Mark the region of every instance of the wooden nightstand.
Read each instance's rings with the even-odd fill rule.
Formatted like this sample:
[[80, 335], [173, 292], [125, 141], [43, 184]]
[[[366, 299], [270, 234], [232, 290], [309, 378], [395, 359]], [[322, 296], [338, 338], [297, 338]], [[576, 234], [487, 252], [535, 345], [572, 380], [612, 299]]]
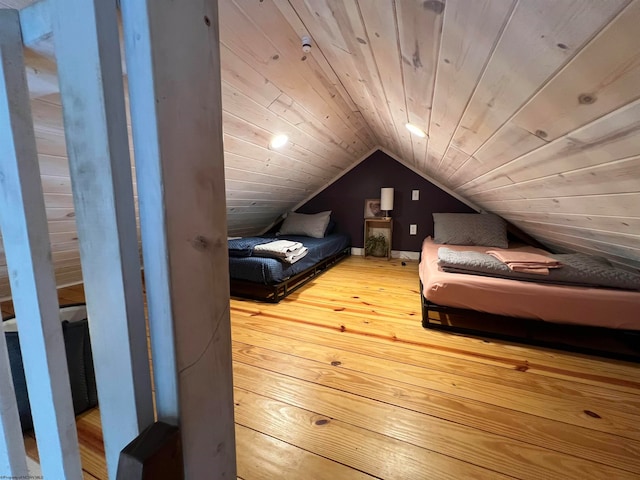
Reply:
[[[366, 244], [366, 240], [370, 235], [381, 234], [387, 238], [387, 253], [386, 255], [387, 259], [391, 259], [392, 244], [393, 222], [392, 218], [388, 217], [386, 218], [365, 218], [364, 227], [364, 241], [363, 245]], [[371, 256], [371, 254], [367, 254], [366, 248], [364, 248], [364, 257]]]

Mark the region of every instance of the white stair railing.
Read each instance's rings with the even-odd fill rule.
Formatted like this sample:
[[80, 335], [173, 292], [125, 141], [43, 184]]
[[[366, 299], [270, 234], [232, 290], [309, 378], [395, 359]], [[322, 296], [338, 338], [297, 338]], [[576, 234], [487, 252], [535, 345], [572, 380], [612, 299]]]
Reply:
[[[64, 343], [60, 321], [55, 279], [52, 265], [47, 222], [25, 72], [18, 11], [0, 9], [0, 228], [2, 233], [18, 329], [25, 373], [36, 434], [40, 446], [39, 453], [43, 472], [48, 479], [81, 479], [82, 474]], [[27, 474], [23, 439], [17, 419], [17, 407], [9, 370], [4, 333], [0, 342], [1, 395], [3, 432], [2, 461], [3, 475], [19, 477]]]
[[115, 479], [120, 451], [154, 420], [141, 273], [127, 129], [116, 3], [102, 0], [50, 0], [50, 9], [71, 178], [85, 292], [107, 464], [110, 479]]

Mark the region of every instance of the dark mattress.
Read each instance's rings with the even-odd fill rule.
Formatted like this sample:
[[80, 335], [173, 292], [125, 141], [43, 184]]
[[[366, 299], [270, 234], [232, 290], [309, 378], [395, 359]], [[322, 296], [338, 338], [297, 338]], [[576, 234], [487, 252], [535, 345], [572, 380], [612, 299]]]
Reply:
[[311, 267], [324, 259], [340, 252], [350, 246], [350, 238], [348, 234], [340, 233], [334, 233], [322, 238], [314, 238], [305, 236], [285, 235], [276, 237], [270, 236], [266, 237], [269, 241], [283, 239], [302, 243], [308, 250], [307, 255], [295, 263], [291, 265], [277, 259], [260, 257], [229, 257], [229, 270], [231, 279], [250, 281], [268, 285], [277, 284]]

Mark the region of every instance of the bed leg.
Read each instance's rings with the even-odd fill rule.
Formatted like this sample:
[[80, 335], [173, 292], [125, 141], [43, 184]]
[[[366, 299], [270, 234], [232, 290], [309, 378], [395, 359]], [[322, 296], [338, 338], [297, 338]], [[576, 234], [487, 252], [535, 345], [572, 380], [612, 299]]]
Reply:
[[423, 285], [420, 280], [420, 290], [419, 288], [421, 301], [422, 323], [422, 327], [426, 329], [431, 328], [431, 322], [430, 324], [428, 312], [429, 314], [428, 303], [423, 294]]
[[624, 344], [634, 351], [640, 352], [640, 331], [632, 331], [626, 330], [621, 333], [620, 338]]

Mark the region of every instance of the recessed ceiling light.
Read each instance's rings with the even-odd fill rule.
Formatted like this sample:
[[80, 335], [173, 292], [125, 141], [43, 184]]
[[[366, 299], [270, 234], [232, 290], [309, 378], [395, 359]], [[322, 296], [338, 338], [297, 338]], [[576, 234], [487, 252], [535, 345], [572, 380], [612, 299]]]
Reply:
[[426, 133], [423, 130], [416, 126], [408, 122], [405, 126], [411, 133], [422, 138], [426, 137]]
[[274, 136], [270, 142], [270, 146], [273, 148], [279, 148], [285, 145], [288, 141], [288, 136], [283, 134], [282, 134]]

